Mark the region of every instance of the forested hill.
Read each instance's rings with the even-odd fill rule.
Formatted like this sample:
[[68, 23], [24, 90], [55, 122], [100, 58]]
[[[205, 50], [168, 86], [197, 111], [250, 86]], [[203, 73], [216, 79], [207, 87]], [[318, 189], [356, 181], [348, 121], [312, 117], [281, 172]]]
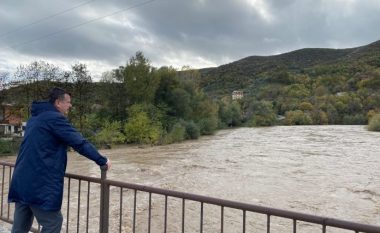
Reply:
[[219, 96], [228, 95], [234, 90], [239, 89], [243, 90], [247, 93], [257, 90], [258, 87], [272, 82], [287, 82], [290, 80], [280, 80], [289, 75], [291, 76], [303, 74], [312, 78], [322, 75], [340, 74], [349, 77], [380, 67], [380, 40], [368, 45], [354, 48], [342, 49], [308, 48], [298, 50], [278, 55], [270, 56], [252, 56], [215, 68], [208, 68], [200, 70], [202, 78], [201, 84], [206, 92], [213, 96]]
[[[195, 139], [202, 135], [212, 134], [216, 129], [234, 126], [251, 126], [329, 124], [370, 124], [380, 131], [380, 40], [365, 46], [347, 49], [303, 49], [275, 56], [253, 56], [215, 68], [196, 70], [188, 69], [180, 72], [170, 67], [156, 68], [150, 65], [149, 61], [141, 52], [137, 52], [125, 65], [106, 73], [100, 82], [93, 82], [85, 64], [74, 64], [71, 70], [65, 70], [43, 61], [33, 62], [29, 65], [20, 65], [13, 76], [5, 74], [0, 76], [4, 88], [0, 93], [0, 103], [12, 104], [12, 113], [24, 120], [28, 119], [31, 101], [47, 98], [45, 92], [54, 86], [60, 86], [73, 93], [73, 108], [69, 116], [71, 120], [85, 136], [98, 145], [106, 145], [126, 142], [131, 143], [163, 144], [177, 142], [187, 139]], [[243, 90], [244, 98], [235, 101], [231, 97], [232, 90]]]

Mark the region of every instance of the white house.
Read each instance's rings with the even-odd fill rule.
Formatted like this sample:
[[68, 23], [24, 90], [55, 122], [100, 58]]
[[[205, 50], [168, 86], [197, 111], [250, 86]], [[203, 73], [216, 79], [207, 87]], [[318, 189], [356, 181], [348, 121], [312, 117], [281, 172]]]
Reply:
[[0, 124], [0, 135], [5, 135], [10, 136], [14, 134], [15, 134], [16, 130], [16, 126], [8, 124]]
[[240, 91], [236, 90], [232, 92], [232, 100], [241, 99], [245, 96], [244, 95], [243, 91]]

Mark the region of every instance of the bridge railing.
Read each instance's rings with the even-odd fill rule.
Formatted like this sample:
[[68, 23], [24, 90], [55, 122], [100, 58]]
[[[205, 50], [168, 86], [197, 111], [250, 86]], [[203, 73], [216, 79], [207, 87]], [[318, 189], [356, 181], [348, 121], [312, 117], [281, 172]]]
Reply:
[[[357, 232], [380, 233], [380, 226], [364, 224], [279, 209], [203, 196], [117, 181], [106, 179], [106, 171], [101, 171], [101, 178], [97, 178], [67, 173], [65, 179], [65, 191], [62, 212], [65, 217], [62, 232], [99, 232], [103, 233], [114, 232], [214, 232], [294, 232], [333, 232]], [[7, 195], [11, 179], [13, 163], [0, 162], [1, 202], [0, 219], [12, 224], [14, 207], [7, 203]], [[32, 232], [39, 232], [39, 226], [35, 224]]]

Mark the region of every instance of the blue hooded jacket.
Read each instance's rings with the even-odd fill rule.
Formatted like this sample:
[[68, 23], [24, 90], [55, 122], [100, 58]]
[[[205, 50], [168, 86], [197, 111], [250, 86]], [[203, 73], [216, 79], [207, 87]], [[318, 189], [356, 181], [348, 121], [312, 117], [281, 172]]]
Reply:
[[63, 195], [64, 179], [67, 161], [67, 146], [71, 146], [75, 150], [82, 155], [94, 161], [97, 165], [102, 166], [107, 163], [107, 158], [100, 155], [93, 145], [86, 140], [82, 136], [71, 124], [66, 117], [55, 108], [54, 105], [48, 102], [32, 102], [32, 116], [28, 121], [26, 127], [25, 135], [19, 151], [14, 170], [10, 187], [8, 198], [8, 202], [17, 202], [34, 206], [49, 211], [57, 211], [61, 209], [62, 199]]

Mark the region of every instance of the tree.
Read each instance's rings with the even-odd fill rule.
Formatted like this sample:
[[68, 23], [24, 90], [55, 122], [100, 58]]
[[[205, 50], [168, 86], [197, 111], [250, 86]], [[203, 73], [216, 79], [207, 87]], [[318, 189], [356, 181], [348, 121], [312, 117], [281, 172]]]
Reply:
[[232, 126], [240, 126], [242, 123], [243, 117], [242, 110], [240, 104], [236, 101], [231, 101], [233, 102], [229, 102], [225, 103], [221, 102], [219, 104], [219, 117], [223, 125], [231, 127]]
[[152, 103], [154, 99], [157, 90], [159, 86], [160, 81], [156, 71], [150, 64], [148, 59], [144, 57], [143, 52], [136, 52], [135, 56], [131, 58], [126, 67], [120, 67], [117, 73], [117, 77], [119, 77], [124, 84], [126, 89], [126, 94], [130, 100], [130, 104], [143, 103]]
[[310, 95], [310, 91], [302, 84], [291, 84], [293, 85], [286, 86], [284, 89], [284, 94], [289, 97], [301, 99], [309, 96]]
[[260, 88], [260, 89], [257, 94], [257, 99], [261, 99], [270, 100], [272, 101], [280, 97], [281, 95], [281, 89], [283, 86], [283, 85], [276, 83], [272, 84], [272, 83]]
[[200, 84], [201, 79], [201, 75], [199, 71], [199, 70], [191, 68], [190, 66], [183, 66], [180, 73], [179, 71], [178, 74], [178, 75], [181, 80], [184, 80], [189, 81], [195, 85], [196, 87], [196, 89], [198, 89]]
[[167, 144], [176, 142], [180, 142], [184, 140], [186, 137], [186, 127], [182, 124], [179, 122], [177, 122], [172, 128], [170, 132], [166, 135], [164, 139], [164, 143]]
[[341, 120], [342, 116], [340, 115], [339, 114], [335, 107], [330, 103], [327, 102], [320, 105], [320, 109], [327, 114], [328, 118], [328, 123], [331, 124], [337, 124], [341, 123]]
[[272, 102], [263, 100], [262, 101], [258, 101], [254, 99], [252, 99], [248, 104], [248, 105], [245, 110], [248, 123], [249, 126], [270, 126], [275, 124], [276, 120], [276, 116], [275, 111], [274, 111]]
[[128, 100], [125, 89], [125, 85], [121, 80], [123, 78], [117, 75], [121, 75], [117, 69], [112, 71], [103, 73], [99, 85], [100, 87], [98, 91], [101, 101], [98, 102], [102, 105], [100, 113], [101, 117], [105, 119], [113, 119], [113, 120], [125, 122], [127, 116], [127, 112]]
[[112, 122], [105, 121], [100, 132], [96, 134], [95, 139], [96, 144], [103, 146], [110, 147], [115, 144], [119, 144], [124, 142], [125, 141], [125, 137], [121, 130], [122, 129], [121, 122], [116, 121]]
[[218, 105], [210, 100], [203, 92], [197, 92], [193, 97], [192, 95], [191, 106], [191, 112], [189, 116], [189, 119], [193, 119], [195, 123], [199, 124], [201, 134], [206, 135], [213, 134], [216, 129], [217, 129], [218, 125]]
[[186, 139], [197, 139], [200, 135], [200, 130], [198, 125], [196, 124], [191, 120], [183, 123], [186, 129]]
[[328, 123], [328, 117], [327, 113], [315, 107], [311, 113], [312, 120], [314, 124], [323, 125], [329, 124]]
[[305, 111], [312, 111], [313, 109], [313, 105], [310, 103], [305, 101], [301, 103], [300, 102], [299, 108], [300, 110]]
[[5, 100], [5, 94], [4, 94], [6, 89], [8, 88], [10, 80], [10, 74], [9, 72], [5, 72], [1, 71], [0, 74], [0, 104], [2, 104]]
[[367, 77], [359, 82], [358, 85], [358, 87], [362, 89], [363, 88], [367, 88], [372, 90], [373, 91], [379, 90], [380, 88], [380, 68], [369, 73]]
[[144, 111], [143, 106], [138, 104], [130, 106], [129, 113], [130, 116], [127, 123], [125, 125], [124, 129], [127, 142], [139, 143], [152, 144], [157, 144], [161, 138], [162, 132], [162, 128], [160, 122], [151, 119], [146, 111]]
[[368, 130], [373, 131], [380, 131], [380, 114], [377, 114], [373, 116], [370, 120], [368, 126]]
[[54, 86], [57, 82], [61, 81], [63, 77], [63, 73], [61, 69], [56, 66], [43, 61], [35, 61], [28, 65], [20, 65], [14, 75], [14, 85], [20, 86], [23, 89], [19, 96], [16, 97], [18, 102], [22, 105], [25, 112], [28, 117], [30, 112], [30, 105], [33, 100], [39, 100], [46, 99], [48, 94], [48, 90]]
[[272, 81], [283, 84], [291, 84], [293, 80], [292, 79], [292, 78], [289, 73], [285, 70], [280, 70], [282, 71], [277, 72], [272, 79]]
[[309, 125], [313, 123], [311, 117], [307, 114], [300, 110], [295, 110], [297, 111], [290, 111], [286, 112], [285, 117], [285, 123], [288, 125]]
[[156, 105], [159, 105], [160, 103], [164, 103], [170, 106], [172, 101], [173, 101], [172, 92], [176, 89], [180, 87], [180, 82], [177, 76], [176, 75], [177, 71], [172, 68], [167, 67], [163, 67], [156, 71], [158, 75], [160, 80], [159, 85], [156, 91], [155, 102]]
[[191, 111], [190, 105], [191, 101], [191, 97], [190, 94], [183, 89], [181, 88], [175, 88], [171, 93], [171, 97], [169, 101], [169, 103], [172, 109], [172, 115], [173, 113], [176, 117], [181, 118], [187, 119], [189, 114]]
[[84, 128], [85, 116], [90, 113], [91, 105], [90, 99], [91, 100], [95, 97], [92, 92], [93, 92], [91, 82], [92, 84], [92, 79], [87, 68], [86, 64], [76, 64], [72, 66], [71, 79], [73, 83], [75, 98], [73, 98], [75, 104], [73, 104], [75, 107], [74, 111], [70, 114], [75, 117], [74, 122], [76, 121], [78, 125], [79, 130], [83, 132]]

